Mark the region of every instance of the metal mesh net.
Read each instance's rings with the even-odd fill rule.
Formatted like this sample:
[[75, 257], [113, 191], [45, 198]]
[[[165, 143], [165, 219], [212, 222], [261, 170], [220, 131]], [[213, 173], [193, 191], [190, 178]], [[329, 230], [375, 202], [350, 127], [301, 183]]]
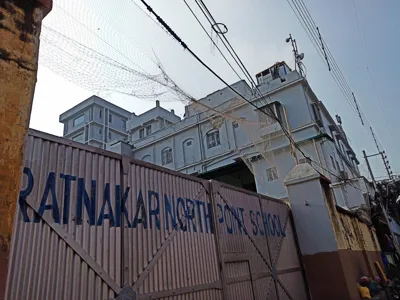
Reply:
[[[49, 16], [43, 26], [41, 41], [40, 63], [67, 80], [100, 96], [115, 93], [131, 96], [135, 99], [159, 100], [163, 102], [179, 101], [186, 105], [191, 105], [195, 112], [208, 119], [214, 128], [220, 128], [224, 124], [233, 127], [233, 131], [228, 130], [229, 135], [233, 132], [231, 139], [235, 140], [235, 151], [254, 175], [254, 159], [265, 159], [270, 165], [274, 165], [274, 157], [271, 145], [271, 135], [262, 133], [264, 128], [274, 123], [273, 119], [260, 111], [256, 111], [250, 116], [242, 117], [239, 112], [238, 107], [250, 106], [245, 99], [237, 97], [220, 106], [214, 107], [197, 100], [177, 85], [166, 72], [158, 58], [145, 55], [127, 38], [118, 31], [110, 16], [98, 14], [102, 9], [93, 1], [61, 0], [56, 3], [54, 10]], [[133, 9], [137, 10], [136, 4], [126, 0], [117, 4], [122, 11]], [[241, 130], [243, 134], [239, 140], [236, 130]], [[131, 35], [135, 36], [135, 29]]]

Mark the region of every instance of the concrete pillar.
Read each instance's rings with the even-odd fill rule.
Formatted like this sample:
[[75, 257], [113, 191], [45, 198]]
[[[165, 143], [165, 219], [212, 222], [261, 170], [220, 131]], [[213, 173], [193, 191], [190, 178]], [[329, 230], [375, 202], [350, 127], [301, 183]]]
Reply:
[[29, 123], [34, 91], [37, 78], [39, 39], [42, 19], [52, 8], [52, 0], [0, 0], [0, 7], [0, 192], [1, 196], [0, 201], [0, 300], [3, 296], [7, 273], [7, 261], [11, 238], [13, 223], [18, 196], [23, 157], [23, 142]]
[[312, 299], [337, 300], [337, 299], [346, 300], [351, 299], [345, 278], [341, 259], [339, 253], [334, 230], [331, 221], [330, 211], [328, 204], [331, 200], [331, 192], [329, 186], [329, 180], [320, 174], [308, 164], [299, 164], [292, 169], [287, 176], [284, 183], [287, 187], [294, 220], [304, 267], [309, 286]]

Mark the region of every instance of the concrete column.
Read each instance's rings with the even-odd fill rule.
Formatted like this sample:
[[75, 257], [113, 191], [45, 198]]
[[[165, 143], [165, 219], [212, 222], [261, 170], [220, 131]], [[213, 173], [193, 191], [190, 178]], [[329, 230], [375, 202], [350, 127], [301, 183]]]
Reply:
[[13, 223], [18, 196], [23, 157], [23, 147], [24, 139], [29, 123], [35, 86], [37, 78], [39, 39], [42, 20], [51, 9], [52, 5], [52, 0], [0, 0], [0, 7], [0, 141], [0, 271], [0, 300], [3, 296], [7, 273], [7, 261], [11, 238]]
[[294, 220], [304, 267], [309, 286], [312, 299], [337, 300], [337, 299], [346, 300], [351, 299], [348, 289], [341, 260], [339, 253], [334, 230], [332, 225], [328, 201], [332, 200], [329, 195], [329, 180], [321, 175], [313, 167], [306, 163], [295, 166], [289, 173], [284, 182], [287, 187]]

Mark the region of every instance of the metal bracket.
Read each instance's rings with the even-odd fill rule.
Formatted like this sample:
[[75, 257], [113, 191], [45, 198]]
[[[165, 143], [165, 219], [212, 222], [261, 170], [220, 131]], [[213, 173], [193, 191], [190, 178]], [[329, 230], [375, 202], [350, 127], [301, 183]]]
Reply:
[[135, 300], [137, 299], [137, 295], [135, 291], [130, 287], [124, 287], [116, 298], [108, 299], [111, 300]]

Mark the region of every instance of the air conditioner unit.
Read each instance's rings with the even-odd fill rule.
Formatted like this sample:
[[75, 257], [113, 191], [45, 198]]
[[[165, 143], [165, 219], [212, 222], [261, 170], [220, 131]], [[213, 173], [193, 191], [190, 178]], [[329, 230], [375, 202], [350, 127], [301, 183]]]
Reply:
[[342, 180], [349, 179], [348, 172], [347, 172], [343, 170], [342, 170], [339, 172], [339, 176]]

